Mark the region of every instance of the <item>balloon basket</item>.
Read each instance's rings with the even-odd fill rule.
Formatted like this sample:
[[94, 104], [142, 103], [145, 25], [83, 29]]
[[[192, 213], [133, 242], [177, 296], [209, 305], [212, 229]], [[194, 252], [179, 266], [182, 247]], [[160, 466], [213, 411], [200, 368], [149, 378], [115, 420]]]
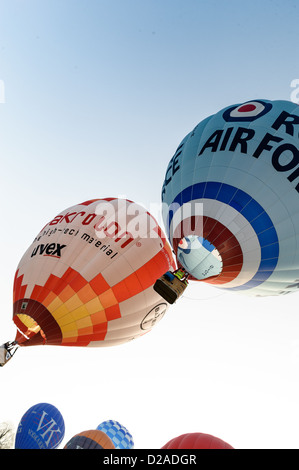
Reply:
[[3, 367], [13, 356], [18, 348], [18, 346], [16, 342], [7, 342], [0, 346], [0, 367]]
[[174, 275], [170, 276], [166, 273], [157, 280], [154, 285], [154, 290], [169, 303], [171, 304], [175, 303], [178, 298], [182, 295], [188, 284], [187, 281], [180, 280]]

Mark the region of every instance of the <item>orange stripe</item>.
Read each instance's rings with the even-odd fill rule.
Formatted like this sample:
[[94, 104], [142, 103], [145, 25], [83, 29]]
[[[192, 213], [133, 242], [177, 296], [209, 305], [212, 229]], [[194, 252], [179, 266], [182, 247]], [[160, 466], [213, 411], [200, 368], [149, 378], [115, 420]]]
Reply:
[[64, 274], [61, 279], [62, 282], [71, 286], [76, 292], [82, 288], [83, 286], [87, 284], [87, 282], [84, 278], [84, 277], [80, 275], [77, 271], [69, 267]]
[[82, 302], [86, 303], [91, 300], [97, 296], [96, 294], [89, 284], [87, 284], [77, 292], [78, 297], [79, 297]]
[[18, 273], [19, 271], [17, 270], [15, 275], [14, 286], [14, 296], [13, 300], [15, 301], [25, 297], [25, 293], [27, 288], [27, 285], [22, 286], [23, 276], [25, 275], [22, 275], [18, 277]]
[[43, 303], [44, 300], [50, 292], [49, 290], [44, 288], [43, 286], [35, 285], [35, 286], [30, 297], [31, 299], [36, 300], [42, 303]]
[[91, 325], [90, 327], [80, 328], [78, 330], [78, 338], [81, 338], [87, 335], [90, 337], [92, 337], [93, 333], [93, 328]]
[[57, 283], [58, 285], [61, 281], [61, 278], [58, 277], [52, 274], [51, 273], [44, 286], [44, 287], [49, 290], [54, 292], [55, 294], [55, 288], [57, 288]]
[[101, 311], [91, 314], [91, 316], [90, 317], [94, 327], [95, 327], [99, 324], [105, 323], [107, 322], [107, 318], [105, 312], [105, 310], [101, 310]]
[[59, 297], [61, 300], [61, 301], [65, 303], [68, 300], [72, 297], [74, 296], [75, 292], [68, 284], [61, 292], [59, 295]]
[[99, 274], [92, 279], [89, 284], [97, 295], [99, 295], [106, 291], [110, 288], [110, 286], [106, 281], [100, 272]]
[[116, 285], [112, 288], [113, 291], [118, 302], [121, 302], [137, 294], [143, 290], [136, 273], [132, 273], [132, 274]]
[[44, 299], [43, 304], [45, 307], [49, 307], [48, 306], [57, 296], [53, 292], [49, 292], [46, 298]]
[[105, 338], [107, 331], [107, 322], [104, 323], [96, 325], [95, 324], [93, 328], [94, 334], [93, 332], [93, 337], [95, 337], [100, 338], [97, 340], [102, 340]]
[[104, 308], [106, 308], [116, 304], [117, 302], [117, 300], [114, 294], [112, 289], [110, 289], [98, 296], [101, 304]]
[[69, 343], [66, 345], [71, 346], [88, 346], [89, 343], [93, 341], [104, 341], [106, 335], [106, 331], [104, 332], [98, 333], [94, 333], [91, 335], [86, 335], [80, 336], [76, 339], [78, 340], [68, 341], [62, 341]]
[[130, 297], [136, 295], [142, 291], [153, 285], [157, 279], [169, 269], [169, 266], [163, 251], [161, 251], [151, 259], [145, 264], [136, 271], [119, 283], [112, 287], [112, 289], [119, 303]]
[[76, 277], [68, 284], [77, 292], [84, 286], [88, 283], [87, 282], [84, 277], [77, 273]]
[[117, 303], [116, 305], [106, 308], [105, 311], [108, 322], [109, 321], [116, 319], [121, 318], [121, 314], [120, 311], [119, 306]]

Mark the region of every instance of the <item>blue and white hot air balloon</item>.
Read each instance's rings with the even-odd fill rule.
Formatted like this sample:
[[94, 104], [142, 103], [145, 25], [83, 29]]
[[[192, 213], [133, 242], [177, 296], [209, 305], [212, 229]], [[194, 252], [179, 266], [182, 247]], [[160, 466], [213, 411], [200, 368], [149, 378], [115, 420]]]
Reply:
[[58, 447], [64, 438], [65, 430], [65, 424], [64, 419], [59, 410], [54, 405], [47, 403], [38, 403], [27, 410], [21, 419], [17, 429], [15, 443], [15, 449], [54, 449]]
[[103, 432], [110, 438], [114, 445], [116, 449], [134, 449], [134, 443], [133, 438], [129, 431], [121, 424], [117, 421], [113, 420], [106, 420], [97, 426], [97, 430], [99, 430]]
[[203, 120], [182, 140], [168, 166], [162, 190], [162, 205], [163, 217], [170, 242], [176, 255], [179, 266], [184, 267], [189, 274], [189, 279], [207, 282], [230, 291], [257, 296], [278, 295], [296, 291], [299, 286], [299, 106], [293, 102], [258, 99], [244, 103], [232, 105]]

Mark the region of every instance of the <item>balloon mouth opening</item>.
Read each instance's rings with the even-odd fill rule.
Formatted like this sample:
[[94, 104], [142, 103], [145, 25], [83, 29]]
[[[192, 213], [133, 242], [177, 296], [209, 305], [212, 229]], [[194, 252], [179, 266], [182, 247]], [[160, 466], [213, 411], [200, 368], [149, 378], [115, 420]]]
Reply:
[[215, 246], [206, 239], [200, 236], [194, 235], [184, 236], [179, 242], [177, 249], [177, 260], [186, 270], [194, 280], [204, 280], [217, 276], [221, 273], [223, 266], [222, 256]]
[[16, 340], [20, 344], [31, 340], [34, 338], [42, 337], [43, 341], [45, 341], [46, 337], [41, 327], [33, 318], [26, 314], [16, 314], [14, 317], [14, 321], [18, 330]]

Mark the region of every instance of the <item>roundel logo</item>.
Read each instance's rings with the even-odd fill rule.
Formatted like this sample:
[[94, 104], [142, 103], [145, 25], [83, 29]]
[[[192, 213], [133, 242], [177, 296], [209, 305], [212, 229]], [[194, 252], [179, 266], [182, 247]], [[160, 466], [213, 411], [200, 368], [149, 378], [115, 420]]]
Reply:
[[272, 107], [272, 103], [268, 103], [258, 100], [254, 100], [256, 101], [251, 101], [238, 105], [233, 106], [229, 108], [223, 113], [223, 117], [227, 122], [232, 121], [252, 121], [259, 118], [264, 115], [270, 111]]

